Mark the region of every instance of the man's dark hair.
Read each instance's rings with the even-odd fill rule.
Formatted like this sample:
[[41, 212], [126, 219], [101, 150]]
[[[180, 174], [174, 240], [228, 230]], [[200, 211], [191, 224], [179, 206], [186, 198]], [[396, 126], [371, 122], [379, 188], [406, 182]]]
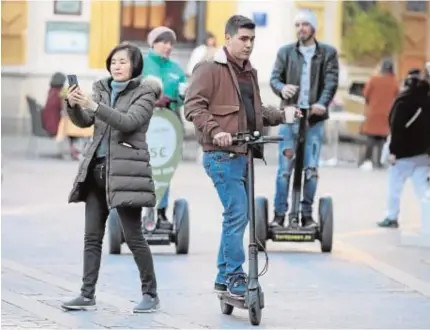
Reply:
[[244, 29], [254, 30], [255, 28], [255, 23], [250, 19], [244, 16], [240, 15], [234, 15], [229, 18], [226, 24], [225, 29], [225, 34], [227, 34], [231, 36], [233, 36], [237, 33], [240, 28], [246, 28]]
[[118, 51], [126, 50], [129, 56], [131, 64], [131, 78], [135, 78], [142, 74], [143, 66], [143, 57], [140, 49], [136, 46], [130, 43], [121, 43], [121, 44], [112, 49], [108, 56], [106, 60], [106, 67], [109, 73], [111, 73], [110, 68], [112, 58]]

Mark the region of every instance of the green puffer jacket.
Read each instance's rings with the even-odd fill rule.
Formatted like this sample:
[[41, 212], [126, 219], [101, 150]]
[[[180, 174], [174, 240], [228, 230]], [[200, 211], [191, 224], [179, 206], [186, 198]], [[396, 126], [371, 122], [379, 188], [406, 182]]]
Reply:
[[173, 101], [170, 106], [170, 109], [176, 111], [179, 107], [183, 105], [183, 102], [179, 95], [179, 84], [186, 83], [186, 77], [184, 72], [176, 62], [162, 57], [150, 50], [144, 57], [144, 62], [143, 77], [152, 76], [156, 76], [162, 80], [163, 88], [163, 93]]

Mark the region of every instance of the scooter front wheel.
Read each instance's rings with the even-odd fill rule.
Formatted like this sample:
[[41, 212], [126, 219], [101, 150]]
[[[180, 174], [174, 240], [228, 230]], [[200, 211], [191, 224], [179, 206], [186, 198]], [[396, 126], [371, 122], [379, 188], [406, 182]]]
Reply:
[[257, 290], [253, 290], [248, 292], [248, 307], [249, 319], [251, 324], [257, 326], [260, 324], [262, 316], [262, 311], [260, 303], [259, 291]]

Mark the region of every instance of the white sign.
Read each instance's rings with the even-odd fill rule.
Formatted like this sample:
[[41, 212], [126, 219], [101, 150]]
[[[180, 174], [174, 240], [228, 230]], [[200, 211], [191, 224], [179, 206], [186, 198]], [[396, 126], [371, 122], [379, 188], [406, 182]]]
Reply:
[[147, 141], [149, 149], [150, 155], [150, 164], [155, 168], [164, 166], [170, 161], [174, 154], [176, 150], [177, 144], [177, 139], [176, 132], [174, 127], [169, 120], [161, 117], [153, 116], [150, 122], [147, 134]]

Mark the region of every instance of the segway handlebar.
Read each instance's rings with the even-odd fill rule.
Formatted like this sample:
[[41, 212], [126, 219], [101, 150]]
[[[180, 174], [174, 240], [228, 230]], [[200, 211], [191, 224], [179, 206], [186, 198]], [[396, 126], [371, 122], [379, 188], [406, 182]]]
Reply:
[[238, 133], [232, 136], [233, 144], [233, 145], [242, 144], [240, 143], [255, 144], [260, 144], [277, 143], [284, 140], [284, 136], [262, 136], [261, 137], [260, 132], [256, 131], [252, 133], [248, 132], [242, 133]]

